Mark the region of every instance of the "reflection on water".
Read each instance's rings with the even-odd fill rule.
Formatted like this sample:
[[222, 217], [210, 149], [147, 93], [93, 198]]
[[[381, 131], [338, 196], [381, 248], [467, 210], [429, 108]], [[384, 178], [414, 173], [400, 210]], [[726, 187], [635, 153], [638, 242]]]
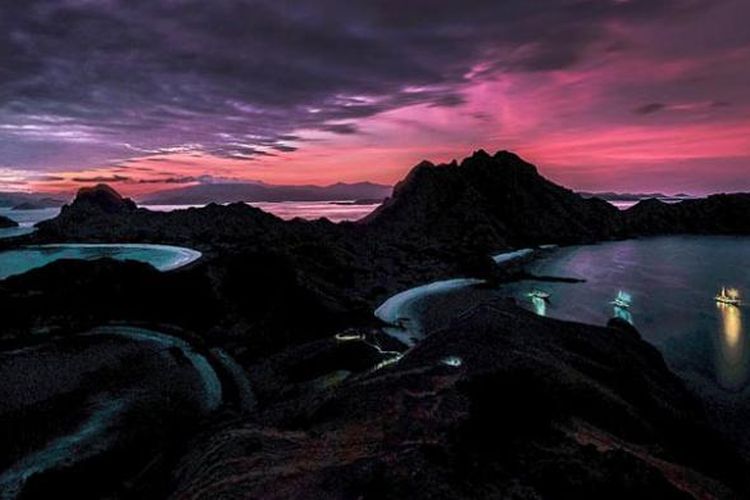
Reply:
[[724, 304], [717, 304], [718, 309], [720, 310], [723, 324], [723, 336], [728, 346], [733, 349], [737, 348], [741, 341], [741, 336], [742, 322], [740, 309], [737, 307]]
[[615, 305], [613, 309], [613, 317], [621, 319], [631, 324], [634, 324], [633, 315], [628, 309]]
[[0, 207], [0, 215], [4, 216], [18, 223], [20, 228], [32, 228], [36, 223], [56, 217], [60, 213], [61, 209], [59, 207], [25, 210], [15, 210], [9, 207]]
[[[320, 218], [326, 218], [333, 222], [352, 221], [365, 217], [381, 204], [377, 203], [368, 203], [364, 204], [348, 201], [309, 201], [305, 202], [295, 201], [285, 202], [253, 202], [248, 204], [286, 220], [297, 218], [312, 220]], [[143, 205], [143, 207], [153, 211], [167, 211], [180, 210], [192, 207], [199, 207], [203, 205]]]
[[528, 288], [538, 286], [538, 281], [504, 285], [502, 293], [515, 295], [531, 311], [551, 317], [603, 325], [614, 316], [635, 324], [642, 336], [660, 350], [672, 369], [705, 392], [718, 390], [719, 397], [739, 403], [746, 401], [750, 411], [750, 342], [748, 338], [748, 321], [743, 322], [744, 307], [729, 304], [720, 310], [715, 303], [716, 292], [724, 287], [728, 298], [750, 292], [750, 237], [706, 237], [674, 236], [605, 243], [588, 246], [562, 248], [529, 264], [527, 269], [534, 275], [568, 277], [584, 279], [581, 283], [545, 282], [544, 287], [555, 299], [544, 304], [529, 299]]
[[534, 307], [535, 314], [542, 316], [546, 316], [547, 308], [547, 303], [545, 299], [537, 297], [532, 297], [531, 300]]
[[0, 228], [0, 239], [16, 237], [26, 235], [31, 233], [35, 231], [35, 227], [28, 227], [18, 226], [20, 227]]
[[632, 295], [629, 293], [622, 290], [619, 290], [617, 295], [614, 300], [610, 303], [614, 305], [613, 312], [613, 317], [621, 319], [631, 324], [634, 324], [632, 313], [629, 311], [632, 304]]
[[0, 252], [0, 280], [44, 266], [58, 260], [65, 259], [92, 260], [106, 257], [118, 260], [133, 260], [150, 264], [160, 271], [172, 270], [186, 265], [200, 258], [202, 254], [195, 250], [174, 246], [147, 244], [53, 244], [29, 246]]
[[742, 321], [742, 312], [739, 307], [732, 305], [717, 303], [717, 309], [720, 316], [721, 328], [718, 335], [718, 348], [716, 352], [716, 365], [718, 382], [725, 388], [735, 390], [742, 388], [747, 382], [750, 365], [748, 357], [747, 340], [743, 332]]

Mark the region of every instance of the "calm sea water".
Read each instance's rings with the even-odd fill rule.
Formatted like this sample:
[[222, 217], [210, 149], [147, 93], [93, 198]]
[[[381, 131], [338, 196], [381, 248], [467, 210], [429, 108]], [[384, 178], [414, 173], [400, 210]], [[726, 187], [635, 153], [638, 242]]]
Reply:
[[134, 260], [150, 264], [156, 268], [163, 271], [179, 268], [192, 262], [201, 257], [201, 253], [187, 248], [162, 245], [136, 244], [61, 244], [51, 245], [31, 246], [0, 252], [0, 279], [19, 274], [44, 266], [52, 262], [63, 259], [93, 260], [106, 257], [118, 260]]
[[[223, 398], [221, 382], [210, 361], [184, 340], [154, 331], [130, 327], [118, 326], [101, 328], [71, 337], [49, 339], [23, 348], [0, 351], [0, 419], [16, 423], [26, 415], [43, 415], [62, 422], [56, 434], [19, 454], [28, 444], [23, 432], [7, 436], [11, 455], [15, 459], [0, 470], [0, 498], [16, 498], [32, 475], [60, 469], [69, 470], [116, 449], [147, 449], [160, 434], [166, 432], [173, 438], [181, 437], [180, 425], [162, 429], [152, 424], [159, 421], [194, 421], [217, 409]], [[121, 458], [123, 467], [142, 467], [149, 454], [127, 453]], [[87, 398], [61, 400], [61, 395], [75, 394], [84, 387]], [[117, 479], [117, 471], [107, 469], [97, 473], [111, 480]], [[106, 370], [106, 378], [96, 375]]]
[[1, 215], [17, 222], [20, 227], [30, 227], [38, 222], [56, 217], [60, 212], [61, 208], [49, 208], [29, 210], [14, 210], [8, 207], [0, 207], [0, 215]]
[[[373, 211], [380, 204], [357, 204], [346, 201], [320, 201], [316, 202], [254, 202], [249, 204], [286, 220], [297, 218], [312, 220], [325, 217], [333, 222], [352, 221], [361, 219]], [[143, 207], [156, 211], [170, 211], [199, 205], [147, 205]]]
[[[617, 208], [621, 210], [625, 210], [637, 204], [639, 202], [636, 200], [606, 200]], [[683, 199], [664, 198], [660, 198], [660, 201], [671, 204], [675, 203], [679, 203]]]
[[60, 213], [60, 208], [50, 208], [30, 210], [13, 210], [9, 207], [0, 207], [0, 215], [1, 215], [17, 222], [20, 226], [12, 228], [0, 228], [0, 239], [13, 237], [28, 234], [34, 231], [34, 224], [41, 221], [56, 217]]
[[[312, 220], [324, 217], [334, 222], [351, 221], [361, 219], [373, 211], [380, 204], [357, 204], [345, 201], [321, 201], [319, 202], [261, 202], [250, 204], [286, 220], [297, 218]], [[0, 214], [19, 223], [19, 227], [13, 228], [0, 229], [0, 239], [12, 237], [30, 233], [34, 230], [33, 226], [38, 222], [56, 217], [60, 213], [60, 208], [49, 208], [33, 210], [13, 210], [7, 207], [0, 207]], [[201, 205], [146, 205], [142, 207], [155, 211], [170, 211], [192, 207], [197, 207]]]
[[[706, 404], [709, 415], [728, 436], [750, 452], [750, 444], [747, 423], [750, 419], [750, 237], [684, 237], [652, 238], [557, 249], [546, 257], [528, 264], [528, 269], [538, 275], [581, 278], [587, 281], [579, 283], [524, 281], [495, 288], [454, 286], [456, 280], [418, 288], [393, 297], [387, 304], [395, 310], [388, 313], [404, 327], [402, 334], [417, 338], [443, 327], [475, 304], [499, 300], [510, 295], [526, 308], [540, 315], [604, 326], [612, 317], [620, 317], [633, 323], [644, 339], [660, 351], [668, 364]], [[718, 305], [714, 298], [722, 287], [736, 288], [748, 304], [739, 307]], [[631, 307], [621, 309], [611, 303], [621, 292], [630, 295]], [[535, 290], [551, 293], [548, 300], [532, 299], [526, 295]], [[398, 302], [399, 296], [408, 300]]]
[[[549, 257], [533, 263], [528, 269], [538, 275], [575, 277], [585, 279], [584, 284], [526, 282], [510, 286], [510, 291], [525, 305], [538, 313], [562, 319], [602, 324], [612, 317], [619, 316], [632, 322], [647, 340], [658, 348], [674, 370], [700, 386], [718, 388], [726, 394], [747, 394], [750, 380], [750, 307], [717, 305], [714, 297], [722, 287], [737, 288], [743, 297], [750, 298], [750, 238], [730, 237], [661, 237], [559, 249]], [[632, 304], [627, 310], [611, 304], [621, 290], [631, 296]], [[525, 294], [535, 288], [551, 293], [549, 301], [530, 300]]]

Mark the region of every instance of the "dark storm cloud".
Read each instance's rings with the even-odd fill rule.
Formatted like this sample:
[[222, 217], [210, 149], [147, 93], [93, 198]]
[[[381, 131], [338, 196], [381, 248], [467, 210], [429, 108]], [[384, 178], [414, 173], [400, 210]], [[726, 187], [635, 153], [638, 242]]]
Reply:
[[634, 113], [641, 115], [647, 115], [651, 114], [656, 113], [663, 110], [667, 107], [665, 103], [649, 103], [638, 107], [633, 110]]
[[199, 178], [192, 176], [179, 176], [177, 177], [163, 177], [151, 179], [140, 179], [136, 181], [139, 184], [185, 184], [199, 182], [200, 180]]
[[106, 176], [84, 177], [74, 177], [70, 180], [77, 183], [112, 183], [127, 182], [131, 180], [131, 178], [127, 176], [117, 175], [110, 176]]
[[96, 162], [149, 154], [200, 153], [245, 160], [297, 149], [286, 142], [300, 139], [290, 133], [299, 129], [314, 129], [341, 134], [357, 134], [356, 124], [349, 121], [412, 104], [452, 107], [462, 105], [461, 85], [472, 71], [475, 76], [500, 70], [531, 72], [565, 68], [581, 60], [596, 42], [609, 42], [605, 28], [609, 22], [660, 16], [667, 18], [703, 4], [699, 1], [671, 0], [502, 0], [442, 0], [380, 1], [318, 0], [314, 1], [244, 0], [28, 0], [6, 3], [0, 16], [0, 152], [5, 162], [37, 167], [78, 154]]
[[54, 182], [61, 181], [65, 180], [65, 178], [60, 176], [52, 175], [38, 175], [33, 178], [33, 180], [43, 182]]
[[727, 108], [732, 105], [727, 101], [713, 100], [713, 101], [683, 104], [671, 105], [659, 102], [650, 103], [639, 106], [633, 109], [633, 113], [640, 115], [649, 115], [665, 111], [691, 109], [716, 109]]
[[711, 102], [711, 107], [716, 108], [726, 108], [731, 106], [731, 102], [725, 101], [716, 100]]
[[358, 130], [355, 124], [348, 123], [342, 123], [338, 124], [325, 124], [320, 126], [321, 130], [337, 134], [346, 135], [355, 134]]

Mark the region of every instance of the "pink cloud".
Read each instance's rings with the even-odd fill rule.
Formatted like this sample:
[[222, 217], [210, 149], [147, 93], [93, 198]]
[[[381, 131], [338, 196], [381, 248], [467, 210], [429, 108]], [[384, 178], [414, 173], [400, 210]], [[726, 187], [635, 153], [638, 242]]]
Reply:
[[[292, 152], [274, 151], [272, 156], [258, 156], [249, 161], [220, 158], [204, 154], [168, 154], [134, 159], [126, 165], [130, 181], [119, 182], [118, 189], [134, 195], [173, 186], [167, 178], [209, 175], [232, 179], [258, 179], [274, 183], [326, 183], [367, 180], [395, 183], [419, 160], [448, 161], [480, 148], [514, 150], [540, 166], [543, 173], [570, 187], [589, 190], [692, 190], [696, 192], [750, 190], [750, 109], [742, 102], [715, 103], [737, 95], [736, 65], [750, 58], [748, 50], [735, 49], [724, 53], [664, 59], [656, 52], [643, 51], [638, 45], [630, 51], [605, 51], [599, 57], [571, 69], [540, 72], [498, 72], [488, 77], [489, 64], [479, 64], [465, 76], [467, 81], [458, 89], [465, 101], [454, 106], [412, 105], [337, 125], [355, 124], [359, 133], [347, 134], [302, 129], [293, 132], [299, 139], [290, 143], [299, 149]], [[33, 183], [35, 188], [46, 190], [73, 189], [84, 174], [99, 177], [119, 172], [115, 166], [81, 172], [62, 172], [65, 181]], [[621, 38], [632, 38], [637, 34], [612, 26]], [[651, 103], [648, 114], [635, 111]]]

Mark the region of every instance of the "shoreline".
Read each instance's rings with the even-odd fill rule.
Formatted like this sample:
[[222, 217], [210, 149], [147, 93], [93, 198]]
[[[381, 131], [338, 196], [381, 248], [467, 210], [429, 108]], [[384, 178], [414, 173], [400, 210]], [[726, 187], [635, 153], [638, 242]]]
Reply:
[[[229, 404], [236, 405], [243, 411], [252, 411], [255, 403], [247, 377], [242, 383], [236, 369], [236, 363], [228, 354], [214, 350], [203, 352], [186, 339], [144, 327], [125, 325], [106, 325], [73, 335], [46, 339], [30, 339], [29, 343], [0, 352], [0, 356], [13, 365], [32, 370], [35, 364], [61, 357], [56, 351], [67, 352], [65, 363], [70, 365], [67, 377], [61, 383], [49, 377], [38, 389], [37, 401], [20, 394], [5, 401], [12, 404], [5, 417], [12, 419], [16, 412], [13, 405], [21, 405], [25, 412], [38, 412], [40, 405], [54, 404], [76, 389], [77, 377], [89, 377], [91, 359], [99, 359], [99, 365], [109, 367], [112, 361], [116, 361], [107, 377], [122, 378], [123, 382], [97, 378], [97, 389], [84, 393], [81, 407], [67, 408], [68, 429], [59, 435], [51, 434], [47, 443], [21, 443], [18, 454], [0, 475], [0, 486], [5, 490], [0, 498], [12, 498], [32, 480], [34, 488], [49, 475], [63, 470], [82, 475], [100, 461], [106, 462], [112, 454], [122, 455], [124, 469], [111, 472], [131, 477], [150, 465], [144, 462], [139, 450], [141, 446], [149, 447], [150, 435], [173, 442], [170, 432], [183, 433], [182, 439], [195, 437], [201, 421]], [[153, 418], [166, 418], [175, 411], [181, 416], [175, 430], [152, 428], [146, 423]], [[149, 374], [140, 374], [140, 366], [130, 367], [127, 360], [142, 350], [151, 367]], [[128, 422], [134, 418], [144, 420], [144, 427], [132, 427]], [[200, 397], [189, 388], [197, 383], [202, 393]], [[114, 392], [108, 387], [113, 384], [119, 389]], [[21, 421], [11, 424], [17, 427], [24, 425]], [[186, 372], [185, 362], [193, 367]], [[159, 374], [159, 366], [163, 366], [164, 374]], [[5, 390], [13, 390], [4, 381]]]
[[[185, 267], [203, 258], [203, 253], [194, 249], [172, 245], [137, 243], [54, 243], [50, 244], [27, 245], [8, 248], [0, 251], [0, 259], [4, 256], [13, 255], [17, 258], [21, 258], [24, 251], [33, 252], [55, 251], [64, 254], [30, 267], [22, 267], [14, 271], [5, 270], [12, 274], [0, 274], [0, 280], [15, 276], [20, 276], [30, 271], [44, 267], [60, 260], [68, 259], [79, 260], [95, 260], [103, 258], [111, 258], [119, 261], [134, 260], [150, 265], [160, 272], [167, 272]], [[114, 251], [130, 251], [161, 252], [169, 256], [169, 260], [165, 262], [156, 262], [146, 257], [122, 255], [117, 253], [108, 255], [107, 250]], [[103, 254], [98, 256], [72, 255], [66, 257], [65, 252], [76, 249], [87, 250], [104, 250]]]

